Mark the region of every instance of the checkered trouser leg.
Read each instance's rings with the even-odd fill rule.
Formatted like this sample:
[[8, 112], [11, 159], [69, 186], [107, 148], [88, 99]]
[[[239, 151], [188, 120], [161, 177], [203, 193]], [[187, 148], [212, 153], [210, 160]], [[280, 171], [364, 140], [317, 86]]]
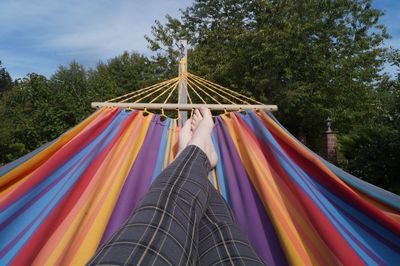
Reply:
[[127, 221], [113, 236], [106, 244], [101, 247], [90, 261], [88, 265], [223, 265], [263, 265], [263, 263], [252, 248], [246, 238], [235, 223], [230, 209], [225, 202], [208, 181], [207, 176], [210, 170], [209, 162], [203, 151], [195, 145], [189, 145], [182, 152], [158, 177]]

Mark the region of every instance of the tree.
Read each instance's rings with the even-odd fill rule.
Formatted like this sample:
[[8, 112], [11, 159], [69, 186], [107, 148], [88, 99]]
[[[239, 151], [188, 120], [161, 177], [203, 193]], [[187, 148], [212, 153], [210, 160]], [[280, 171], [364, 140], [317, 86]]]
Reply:
[[104, 63], [99, 63], [95, 69], [86, 70], [82, 65], [73, 60], [68, 66], [60, 66], [50, 79], [34, 73], [30, 74], [4, 93], [4, 97], [0, 98], [0, 116], [2, 120], [0, 124], [0, 164], [14, 160], [41, 145], [54, 139], [87, 117], [93, 110], [89, 104], [93, 101], [103, 101], [135, 90], [147, 85], [152, 84], [160, 79], [157, 75], [158, 69], [154, 63], [142, 55], [135, 53], [124, 53]]
[[52, 114], [55, 110], [50, 108], [52, 96], [46, 77], [31, 73], [16, 86], [5, 93], [0, 105], [0, 115], [2, 118], [0, 133], [1, 149], [2, 150], [0, 158], [3, 162], [7, 162], [16, 159], [25, 153], [34, 149], [45, 143], [49, 139], [55, 138], [58, 133], [52, 126], [56, 119]]
[[306, 135], [311, 146], [317, 142], [326, 118], [331, 117], [338, 130], [346, 132], [372, 112], [374, 105], [373, 86], [380, 77], [379, 73], [382, 68], [385, 49], [381, 47], [383, 40], [388, 37], [384, 26], [379, 24], [379, 19], [383, 13], [373, 8], [370, 0], [326, 1], [296, 1], [292, 0], [278, 1], [233, 1], [197, 0], [183, 12], [180, 19], [167, 16], [167, 21], [164, 25], [157, 21], [152, 30], [152, 37], [147, 37], [151, 49], [157, 52], [156, 61], [166, 61], [168, 66], [175, 68], [173, 61], [176, 56], [175, 49], [178, 39], [187, 38], [192, 47], [189, 54], [191, 70], [208, 78], [265, 102], [278, 104], [280, 109], [278, 116], [285, 126], [295, 134]]
[[340, 149], [345, 159], [342, 163], [342, 167], [367, 181], [394, 192], [400, 194], [400, 183], [398, 177], [400, 173], [400, 73], [400, 58], [397, 50], [393, 50], [388, 53], [389, 63], [398, 67], [396, 78], [392, 79], [388, 75], [384, 75], [375, 93], [377, 100], [375, 112], [369, 121], [355, 127], [347, 134], [340, 138]]
[[13, 85], [12, 79], [10, 75], [6, 69], [6, 68], [2, 66], [2, 62], [0, 59], [0, 93], [4, 92], [10, 89]]
[[95, 69], [89, 72], [90, 98], [93, 100], [102, 101], [134, 91], [161, 81], [163, 77], [158, 75], [159, 71], [157, 65], [141, 54], [124, 52], [122, 55], [117, 56], [105, 63], [99, 63]]
[[50, 78], [49, 85], [53, 94], [54, 101], [51, 105], [58, 109], [57, 116], [59, 116], [61, 121], [64, 121], [62, 128], [67, 129], [74, 126], [86, 117], [91, 112], [90, 101], [88, 97], [88, 74], [84, 67], [75, 61], [73, 61], [67, 66], [69, 67], [60, 66], [54, 75]]

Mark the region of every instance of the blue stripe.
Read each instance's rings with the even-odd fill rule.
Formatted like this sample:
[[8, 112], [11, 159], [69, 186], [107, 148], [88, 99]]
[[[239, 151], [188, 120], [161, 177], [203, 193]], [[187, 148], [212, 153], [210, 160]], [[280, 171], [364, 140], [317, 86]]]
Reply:
[[295, 138], [288, 130], [284, 128], [271, 112], [266, 112], [281, 128], [299, 144], [304, 148], [320, 159], [332, 172], [349, 185], [366, 194], [371, 197], [388, 205], [394, 208], [398, 211], [400, 211], [400, 196], [380, 188], [364, 181], [346, 172], [334, 165], [324, 159], [315, 153], [302, 143]]
[[[282, 167], [287, 173], [298, 185], [313, 201], [338, 230], [341, 235], [345, 238], [352, 247], [366, 263], [371, 264], [377, 263], [371, 258], [351, 239], [349, 234], [344, 229], [346, 228], [352, 236], [365, 245], [369, 246], [358, 233], [353, 229], [349, 223], [327, 199], [327, 198], [316, 189], [313, 183], [315, 182], [306, 173], [287, 157], [273, 137], [270, 133], [264, 126], [258, 118], [253, 112], [250, 116], [244, 118], [247, 124], [256, 124], [252, 128], [260, 140], [268, 144], [269, 147], [273, 149], [275, 157], [276, 157]], [[254, 129], [256, 125], [258, 129]]]
[[157, 158], [157, 162], [155, 168], [151, 181], [152, 182], [154, 181], [156, 177], [160, 174], [163, 169], [163, 163], [166, 153], [167, 139], [168, 129], [170, 125], [171, 121], [171, 119], [167, 119], [165, 124], [164, 127], [161, 139], [160, 146]]
[[[9, 262], [39, 226], [44, 219], [75, 183], [84, 171], [96, 157], [116, 135], [121, 125], [127, 114], [121, 112], [118, 116], [102, 134], [94, 140], [65, 164], [52, 174], [43, 182], [32, 190], [28, 197], [24, 197], [24, 203], [31, 198], [47, 187], [47, 185], [59, 178], [65, 173], [67, 175], [62, 178], [62, 182], [58, 183], [41, 197], [31, 206], [19, 216], [1, 232], [2, 238], [0, 241], [0, 246], [2, 250], [7, 244], [11, 240], [32, 222], [34, 221], [33, 225], [29, 227], [29, 229], [17, 243], [12, 248], [4, 258], [4, 262]], [[95, 148], [97, 143], [101, 143], [100, 148]], [[39, 211], [44, 211], [42, 214], [38, 216]], [[46, 207], [47, 203], [50, 205]], [[78, 162], [74, 167], [73, 165]]]
[[231, 205], [231, 201], [230, 197], [229, 192], [227, 189], [225, 179], [226, 181], [222, 163], [220, 150], [219, 148], [219, 144], [214, 132], [213, 131], [212, 138], [212, 139], [217, 155], [219, 159], [217, 162], [216, 169], [215, 167], [218, 182], [219, 184], [220, 192], [221, 194], [227, 202]]
[[[373, 235], [360, 225], [361, 224], [365, 225], [370, 231], [375, 231], [376, 235], [378, 235], [383, 238], [390, 243], [399, 250], [400, 236], [397, 236], [377, 222], [358, 210], [332, 193], [319, 183], [315, 182], [319, 190], [338, 208], [340, 208], [341, 212], [345, 215], [347, 221], [351, 224], [351, 228], [357, 231], [368, 244], [372, 245], [370, 251], [374, 253], [383, 260], [387, 262], [391, 261], [393, 262], [400, 261], [400, 253], [395, 251], [394, 249], [386, 244], [380, 239]], [[355, 218], [357, 221], [355, 222], [351, 217]]]
[[14, 169], [18, 166], [27, 161], [45, 149], [56, 141], [57, 139], [54, 140], [49, 142], [43, 145], [35, 150], [12, 162], [1, 167], [0, 168], [0, 178], [4, 175], [10, 171]]

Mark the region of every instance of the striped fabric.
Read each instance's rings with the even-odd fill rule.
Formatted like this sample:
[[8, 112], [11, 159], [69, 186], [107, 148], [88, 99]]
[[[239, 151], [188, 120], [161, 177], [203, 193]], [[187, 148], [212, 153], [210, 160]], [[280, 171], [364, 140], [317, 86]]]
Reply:
[[93, 265], [226, 265], [265, 265], [257, 255], [235, 222], [229, 207], [207, 179], [210, 167], [207, 157], [197, 146], [190, 145], [163, 171], [150, 188], [123, 226], [119, 228], [110, 240], [102, 246], [88, 264]]
[[[238, 223], [257, 252], [268, 265], [331, 265], [340, 263], [348, 265], [396, 265], [400, 260], [400, 197], [364, 182], [323, 160], [300, 143], [284, 129], [270, 113], [248, 111], [244, 114], [234, 113], [217, 117], [212, 136], [220, 159], [216, 168], [209, 176], [210, 182], [225, 199], [231, 207]], [[95, 253], [98, 247], [107, 242], [116, 231], [126, 220], [139, 200], [146, 192], [158, 174], [174, 159], [179, 131], [176, 120], [168, 119], [161, 121], [159, 116], [151, 114], [144, 116], [139, 110], [131, 112], [116, 108], [98, 110], [81, 123], [53, 141], [28, 155], [0, 169], [0, 265], [45, 265], [64, 264], [84, 265]]]

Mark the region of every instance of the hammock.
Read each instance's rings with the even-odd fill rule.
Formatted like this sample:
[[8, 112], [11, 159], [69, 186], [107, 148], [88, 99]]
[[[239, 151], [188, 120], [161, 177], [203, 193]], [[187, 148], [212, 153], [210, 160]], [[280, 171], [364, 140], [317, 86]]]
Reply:
[[[327, 162], [309, 150], [288, 133], [269, 112], [243, 111], [216, 116], [212, 137], [219, 157], [217, 168], [208, 176], [210, 181], [229, 203], [241, 227], [260, 256], [270, 265], [332, 265], [340, 263], [348, 265], [373, 265], [394, 264], [400, 262], [400, 197], [356, 178]], [[173, 160], [176, 153], [179, 130], [176, 119], [161, 119], [160, 115], [122, 108], [102, 108], [58, 138], [10, 164], [0, 168], [0, 264], [23, 265], [84, 265], [91, 257], [99, 246], [106, 242], [124, 221], [159, 173]]]

